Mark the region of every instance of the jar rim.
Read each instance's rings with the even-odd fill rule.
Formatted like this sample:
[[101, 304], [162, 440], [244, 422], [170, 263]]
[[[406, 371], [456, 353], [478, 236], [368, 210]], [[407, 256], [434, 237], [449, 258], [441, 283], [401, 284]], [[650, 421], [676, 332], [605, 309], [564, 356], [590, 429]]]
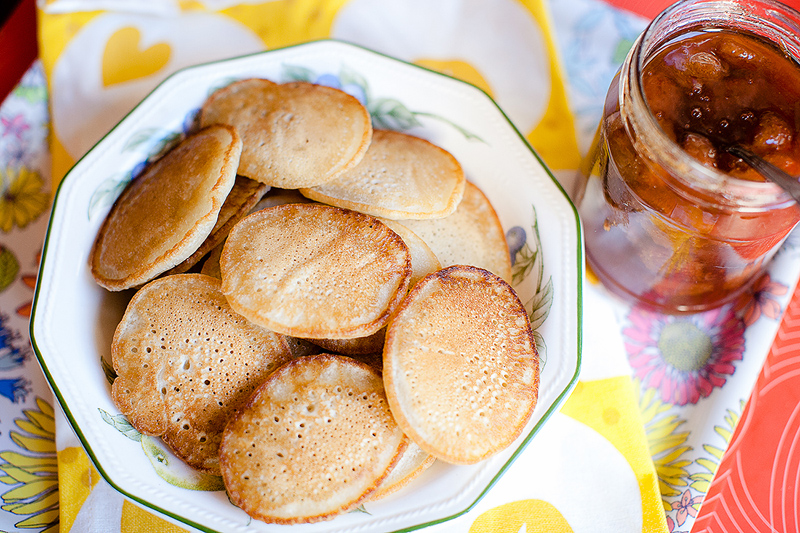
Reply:
[[[732, 29], [747, 29], [775, 44], [797, 62], [800, 68], [800, 12], [784, 4], [771, 0], [682, 0], [670, 6], [651, 21], [632, 47], [623, 66], [620, 87], [620, 111], [626, 127], [633, 128], [634, 143], [659, 165], [680, 170], [669, 174], [690, 189], [701, 186], [705, 193], [712, 193], [733, 205], [756, 210], [765, 207], [775, 208], [797, 202], [775, 183], [746, 180], [703, 165], [686, 152], [662, 129], [649, 105], [644, 91], [642, 74], [646, 63], [659, 49], [661, 45], [681, 34], [693, 31]], [[765, 8], [766, 13], [776, 19], [768, 21], [755, 15], [752, 10], [755, 5]], [[676, 18], [681, 22], [676, 27], [664, 33], [664, 27]], [[692, 179], [685, 178], [684, 174], [692, 175]]]

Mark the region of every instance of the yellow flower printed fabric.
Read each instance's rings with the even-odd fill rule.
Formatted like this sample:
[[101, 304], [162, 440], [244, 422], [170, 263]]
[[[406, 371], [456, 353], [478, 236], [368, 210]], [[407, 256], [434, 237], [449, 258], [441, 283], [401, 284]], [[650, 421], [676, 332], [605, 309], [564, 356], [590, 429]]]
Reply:
[[6, 234], [14, 227], [24, 228], [44, 212], [49, 206], [50, 196], [43, 189], [44, 181], [38, 173], [23, 167], [16, 169], [8, 167], [4, 172], [0, 172], [1, 185], [3, 193], [0, 197], [0, 230]]

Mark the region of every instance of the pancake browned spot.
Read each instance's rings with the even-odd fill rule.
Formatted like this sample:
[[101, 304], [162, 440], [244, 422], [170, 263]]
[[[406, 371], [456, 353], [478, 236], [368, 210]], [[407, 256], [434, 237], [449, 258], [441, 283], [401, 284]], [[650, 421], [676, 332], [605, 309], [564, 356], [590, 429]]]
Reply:
[[452, 213], [460, 201], [464, 190], [465, 178], [461, 165], [449, 152], [421, 138], [395, 131], [375, 130], [369, 148], [360, 163], [332, 180], [312, 188], [300, 188], [302, 194], [312, 199], [332, 205], [355, 210], [376, 216], [392, 219], [417, 219], [440, 218]]
[[223, 479], [231, 501], [252, 517], [270, 523], [288, 524], [316, 522], [355, 508], [376, 489], [398, 460], [408, 441], [396, 424], [388, 407], [380, 375], [367, 365], [343, 356], [323, 354], [295, 359], [274, 372], [251, 398], [243, 409], [233, 417], [225, 429], [220, 451], [220, 462]]
[[241, 220], [229, 234], [220, 259], [223, 291], [234, 309], [255, 323], [283, 334], [306, 339], [324, 338], [337, 339], [369, 336], [382, 328], [407, 291], [411, 269], [411, 260], [407, 247], [398, 235], [374, 217], [351, 211], [312, 203], [282, 205], [255, 212]]
[[144, 286], [133, 296], [115, 333], [111, 348], [113, 365], [117, 375], [112, 387], [114, 403], [137, 430], [147, 435], [158, 436], [183, 460], [199, 470], [218, 474], [218, 448], [222, 432], [229, 417], [274, 370], [293, 356], [285, 337], [257, 326], [233, 312], [220, 290], [220, 281], [201, 274], [182, 274], [157, 279]]
[[508, 282], [512, 279], [510, 255], [503, 228], [493, 207], [483, 192], [474, 184], [467, 182], [463, 197], [454, 213], [444, 218], [423, 220], [404, 220], [398, 221], [415, 233], [426, 242], [444, 267], [457, 264], [477, 266], [489, 270]]
[[383, 356], [386, 393], [397, 423], [410, 438], [423, 449], [438, 458], [451, 463], [470, 464], [486, 458], [510, 445], [519, 434], [530, 417], [538, 398], [539, 360], [527, 313], [513, 289], [503, 280], [486, 270], [474, 267], [455, 265], [421, 279], [403, 302], [388, 326]]
[[213, 93], [201, 108], [201, 125], [224, 123], [236, 127], [244, 143], [239, 173], [272, 186], [290, 189], [315, 186], [327, 182], [359, 162], [368, 148], [372, 135], [371, 117], [362, 104], [353, 96], [334, 88], [302, 82], [278, 84], [268, 80], [255, 78], [238, 81]]
[[142, 175], [132, 180], [115, 203], [100, 228], [90, 255], [91, 271], [97, 283], [109, 290], [121, 290], [141, 285], [185, 260], [197, 250], [214, 228], [222, 205], [234, 183], [242, 144], [235, 130], [227, 126], [212, 126], [192, 134], [144, 171]]

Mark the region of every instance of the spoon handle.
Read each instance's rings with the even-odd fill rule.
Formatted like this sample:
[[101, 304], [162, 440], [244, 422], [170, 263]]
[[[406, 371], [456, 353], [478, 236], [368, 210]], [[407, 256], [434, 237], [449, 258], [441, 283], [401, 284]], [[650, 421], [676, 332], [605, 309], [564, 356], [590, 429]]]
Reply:
[[777, 184], [792, 196], [796, 201], [800, 202], [800, 181], [784, 171], [758, 156], [749, 150], [739, 145], [731, 145], [726, 147], [726, 151], [743, 160], [765, 178]]

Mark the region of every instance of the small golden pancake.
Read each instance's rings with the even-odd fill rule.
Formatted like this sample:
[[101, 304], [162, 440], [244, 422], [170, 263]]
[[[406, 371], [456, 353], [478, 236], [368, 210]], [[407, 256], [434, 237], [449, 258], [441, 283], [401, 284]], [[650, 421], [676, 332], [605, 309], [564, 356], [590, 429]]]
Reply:
[[[311, 203], [312, 201], [301, 195], [297, 190], [291, 189], [269, 188], [268, 192], [262, 196], [258, 202], [250, 209], [250, 213], [271, 207], [292, 203]], [[219, 266], [219, 262], [224, 242], [219, 244], [209, 253], [202, 267], [201, 272], [202, 273], [221, 279], [221, 275]], [[251, 180], [251, 182], [258, 183]]]
[[318, 522], [355, 508], [374, 491], [399, 459], [408, 441], [395, 423], [387, 403], [380, 375], [367, 365], [343, 356], [322, 354], [295, 359], [273, 373], [226, 426], [220, 448], [220, 462], [223, 479], [231, 501], [253, 518], [269, 523], [288, 524]]
[[444, 218], [424, 220], [401, 220], [400, 222], [415, 233], [426, 242], [444, 267], [457, 264], [477, 266], [489, 270], [508, 282], [512, 279], [510, 255], [504, 231], [497, 215], [489, 200], [477, 186], [468, 182], [462, 200], [454, 213]]
[[290, 189], [315, 186], [329, 181], [356, 164], [363, 158], [372, 137], [371, 119], [365, 107], [353, 96], [334, 88], [303, 82], [277, 84], [265, 79], [245, 79], [213, 92], [201, 109], [201, 125], [219, 123], [236, 126], [244, 144], [238, 173], [272, 186]]
[[196, 264], [212, 250], [223, 242], [232, 227], [242, 218], [247, 215], [269, 189], [267, 185], [245, 177], [237, 175], [233, 186], [225, 200], [220, 210], [217, 221], [211, 233], [197, 250], [191, 256], [175, 267], [164, 273], [166, 275], [182, 273], [187, 271]]
[[233, 128], [226, 126], [213, 126], [193, 133], [144, 171], [142, 175], [132, 180], [114, 204], [99, 230], [90, 255], [91, 272], [98, 284], [110, 290], [121, 290], [141, 285], [185, 260], [199, 248], [214, 228], [222, 205], [233, 186], [242, 146], [241, 140]]
[[399, 490], [404, 487], [428, 468], [435, 462], [435, 457], [429, 454], [423, 450], [412, 441], [408, 441], [410, 442], [397, 464], [382, 482], [377, 490], [370, 496], [370, 500], [373, 501], [383, 498]]
[[539, 361], [528, 315], [511, 286], [489, 271], [475, 267], [455, 265], [436, 272], [420, 280], [401, 305], [388, 326], [383, 357], [383, 374], [388, 401], [398, 424], [410, 439], [430, 454], [449, 463], [470, 464], [484, 459], [507, 447], [521, 432], [536, 405], [539, 381]]
[[[409, 288], [413, 287], [417, 281], [426, 275], [442, 268], [438, 260], [426, 243], [407, 228], [396, 221], [385, 219], [379, 219], [399, 235], [407, 246], [411, 256], [412, 271], [409, 284]], [[385, 328], [369, 336], [350, 339], [312, 339], [311, 341], [328, 351], [336, 353], [355, 356], [382, 352], [385, 335]]]
[[447, 151], [421, 138], [399, 132], [386, 130], [375, 130], [368, 150], [359, 164], [330, 181], [311, 188], [301, 188], [300, 192], [309, 198], [335, 206], [351, 209], [380, 217], [394, 219], [417, 219], [440, 218], [452, 213], [460, 201], [463, 193], [465, 180], [463, 169], [457, 160]]
[[206, 472], [219, 474], [218, 447], [227, 419], [273, 371], [292, 357], [291, 348], [283, 336], [254, 325], [233, 312], [220, 290], [220, 281], [201, 274], [181, 274], [157, 279], [144, 286], [133, 296], [114, 335], [111, 348], [113, 365], [117, 375], [111, 388], [115, 404], [137, 430], [144, 434], [161, 437], [176, 455], [193, 467]]
[[233, 309], [255, 323], [279, 333], [306, 339], [334, 339], [363, 337], [373, 334], [383, 326], [406, 293], [411, 272], [411, 260], [408, 249], [399, 236], [374, 217], [318, 203], [282, 205], [254, 212], [240, 221], [228, 235], [220, 260], [222, 289]]

